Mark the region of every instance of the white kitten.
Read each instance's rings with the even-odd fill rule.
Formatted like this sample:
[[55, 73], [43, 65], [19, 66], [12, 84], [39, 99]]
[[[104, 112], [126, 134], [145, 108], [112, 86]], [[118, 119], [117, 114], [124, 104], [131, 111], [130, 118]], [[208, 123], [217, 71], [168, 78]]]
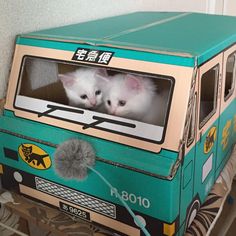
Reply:
[[102, 101], [103, 92], [102, 90], [104, 82], [101, 77], [107, 76], [105, 69], [84, 68], [80, 68], [72, 72], [64, 74], [59, 74], [58, 77], [62, 82], [69, 100], [69, 105], [78, 107], [83, 108], [88, 108], [93, 110], [97, 110], [101, 109], [103, 100]]
[[106, 108], [109, 114], [123, 117], [141, 121], [147, 123], [160, 125], [164, 125], [164, 121], [165, 117], [167, 100], [166, 92], [158, 93], [156, 91], [156, 86], [151, 79], [135, 75], [127, 74], [123, 74], [119, 73], [111, 77], [107, 77], [107, 87], [106, 92], [104, 95], [104, 100]]

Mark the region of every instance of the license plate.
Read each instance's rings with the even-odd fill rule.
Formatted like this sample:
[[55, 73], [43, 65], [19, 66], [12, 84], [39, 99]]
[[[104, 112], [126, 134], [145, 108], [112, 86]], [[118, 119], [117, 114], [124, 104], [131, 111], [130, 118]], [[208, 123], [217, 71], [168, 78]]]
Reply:
[[72, 206], [68, 204], [63, 202], [59, 202], [59, 204], [60, 210], [76, 217], [78, 217], [85, 220], [90, 221], [90, 213], [73, 206]]

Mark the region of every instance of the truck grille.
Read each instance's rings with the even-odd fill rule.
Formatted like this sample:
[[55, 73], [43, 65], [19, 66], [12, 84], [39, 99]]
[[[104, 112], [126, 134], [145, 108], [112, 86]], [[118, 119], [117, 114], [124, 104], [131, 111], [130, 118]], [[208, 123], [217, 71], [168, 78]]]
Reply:
[[78, 191], [73, 190], [58, 184], [49, 181], [38, 177], [35, 177], [36, 189], [45, 193], [47, 193], [54, 196], [59, 198], [81, 206], [109, 217], [116, 218], [116, 210], [115, 205], [112, 204], [99, 199], [80, 192]]

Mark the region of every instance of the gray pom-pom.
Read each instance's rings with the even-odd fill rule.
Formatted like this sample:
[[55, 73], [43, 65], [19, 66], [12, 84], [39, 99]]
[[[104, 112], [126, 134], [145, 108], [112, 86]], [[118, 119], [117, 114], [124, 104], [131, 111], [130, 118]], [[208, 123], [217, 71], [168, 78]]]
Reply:
[[61, 176], [65, 178], [73, 178], [84, 179], [87, 175], [87, 166], [93, 166], [95, 163], [95, 152], [92, 147], [88, 142], [82, 140], [76, 139], [72, 139], [67, 141], [66, 141], [58, 146], [56, 149], [54, 156], [54, 160], [55, 168], [56, 172]]

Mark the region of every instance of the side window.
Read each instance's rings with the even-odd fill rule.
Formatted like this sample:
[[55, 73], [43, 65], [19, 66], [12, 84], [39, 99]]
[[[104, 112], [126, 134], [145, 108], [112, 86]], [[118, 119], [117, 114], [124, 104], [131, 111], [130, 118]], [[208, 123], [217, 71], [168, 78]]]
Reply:
[[224, 99], [225, 101], [232, 95], [234, 87], [235, 79], [236, 60], [235, 59], [236, 54], [234, 51], [234, 53], [228, 56], [226, 64], [225, 84], [224, 95]]
[[219, 69], [219, 65], [216, 65], [216, 66], [212, 68], [203, 74], [201, 80], [201, 89], [200, 94], [201, 92], [200, 103], [200, 120], [199, 118], [200, 128], [201, 128], [214, 113], [216, 109], [217, 105], [217, 93], [218, 83]]

